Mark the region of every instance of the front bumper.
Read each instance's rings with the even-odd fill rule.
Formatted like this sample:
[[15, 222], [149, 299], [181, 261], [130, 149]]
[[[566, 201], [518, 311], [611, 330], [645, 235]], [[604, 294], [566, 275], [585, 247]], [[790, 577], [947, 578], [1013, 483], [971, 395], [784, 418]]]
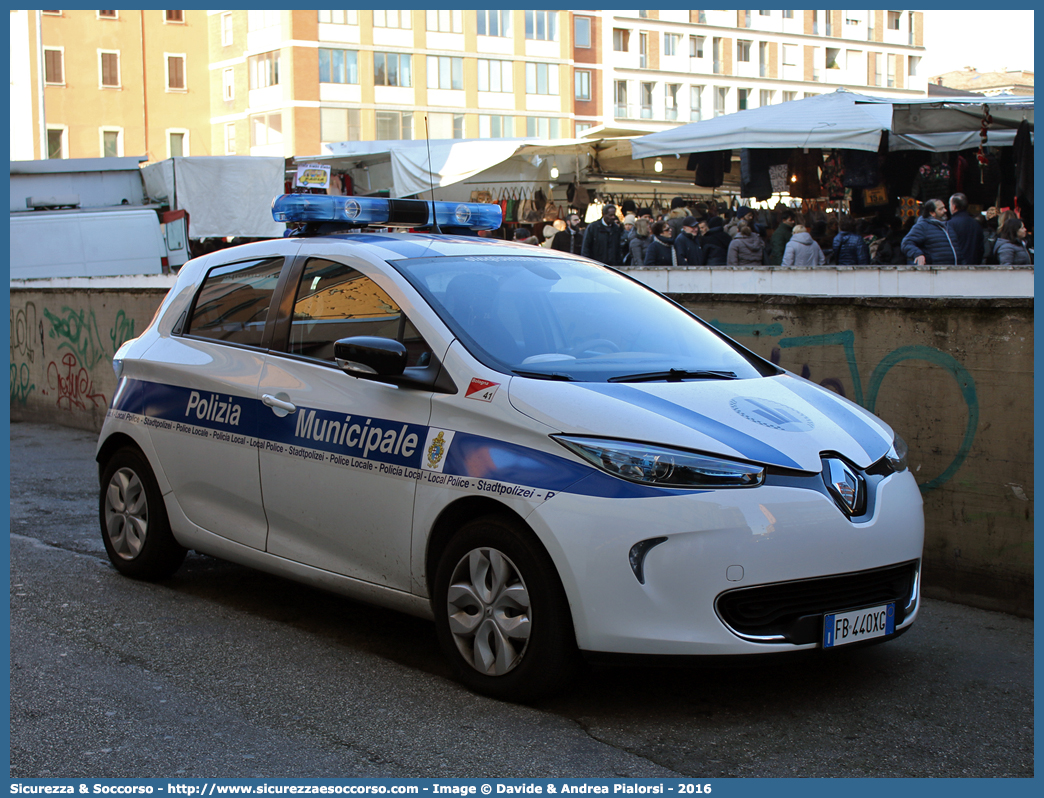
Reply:
[[[782, 485], [636, 499], [613, 499], [562, 494], [543, 504], [527, 519], [554, 559], [570, 602], [579, 647], [586, 651], [632, 654], [695, 656], [773, 653], [818, 648], [822, 614], [872, 606], [887, 594], [903, 606], [895, 629], [904, 631], [916, 618], [919, 601], [918, 571], [923, 545], [923, 513], [921, 495], [908, 470], [876, 482], [872, 514], [853, 523], [823, 492]], [[654, 538], [666, 538], [645, 553], [640, 583], [627, 558], [634, 543]], [[759, 626], [742, 616], [758, 603], [741, 600], [759, 596], [769, 599], [766, 614], [784, 622]], [[865, 575], [891, 568], [906, 569], [890, 591]], [[779, 597], [789, 591], [800, 599], [795, 609], [779, 613]], [[870, 583], [867, 591], [852, 584], [855, 580]]]

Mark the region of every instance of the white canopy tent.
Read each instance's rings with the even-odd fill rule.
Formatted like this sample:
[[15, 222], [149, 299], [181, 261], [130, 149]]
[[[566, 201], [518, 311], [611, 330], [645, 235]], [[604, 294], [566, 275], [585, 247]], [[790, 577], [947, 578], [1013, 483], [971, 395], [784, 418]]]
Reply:
[[1005, 96], [995, 96], [931, 98], [892, 102], [891, 130], [898, 134], [929, 134], [943, 132], [971, 131], [976, 133], [980, 130], [984, 111], [987, 107], [992, 120], [988, 132], [989, 139], [1002, 130], [1017, 129], [1024, 119], [1033, 127], [1034, 100], [1032, 96]]
[[[919, 150], [942, 152], [978, 147], [979, 141], [977, 129], [915, 134], [897, 134], [892, 131], [893, 99], [872, 97], [842, 90], [790, 102], [742, 111], [653, 133], [632, 140], [632, 157], [636, 159], [679, 154], [750, 148], [784, 149], [793, 148], [879, 150], [883, 131], [889, 131], [888, 145], [890, 151]], [[1001, 130], [991, 137], [991, 143], [1002, 146], [1012, 144], [1014, 130]]]

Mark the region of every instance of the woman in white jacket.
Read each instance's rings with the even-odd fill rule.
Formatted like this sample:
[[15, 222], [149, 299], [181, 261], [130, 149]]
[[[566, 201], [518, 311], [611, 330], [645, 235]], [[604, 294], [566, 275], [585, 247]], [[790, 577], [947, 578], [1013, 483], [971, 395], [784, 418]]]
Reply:
[[803, 225], [794, 225], [793, 233], [785, 248], [781, 264], [782, 267], [795, 266], [819, 266], [825, 264], [825, 257], [820, 246], [811, 236]]

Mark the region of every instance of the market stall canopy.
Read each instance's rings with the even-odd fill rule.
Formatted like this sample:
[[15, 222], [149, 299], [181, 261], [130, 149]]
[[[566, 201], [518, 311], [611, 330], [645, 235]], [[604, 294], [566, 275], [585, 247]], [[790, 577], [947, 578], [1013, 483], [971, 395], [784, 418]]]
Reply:
[[271, 201], [284, 192], [285, 159], [278, 157], [237, 156], [194, 156], [172, 158], [142, 167], [141, 172], [147, 194], [151, 199], [188, 212], [190, 217], [190, 234], [193, 239], [230, 237], [263, 238], [280, 237], [286, 226], [272, 220]]
[[[925, 150], [941, 152], [977, 147], [979, 143], [977, 131], [935, 132], [919, 135], [897, 135], [891, 132], [894, 99], [871, 97], [842, 89], [808, 98], [737, 112], [632, 139], [632, 155], [635, 159], [678, 154], [750, 148], [759, 149], [805, 148], [879, 151], [884, 132], [889, 132], [888, 142], [889, 150]], [[1015, 131], [997, 131], [999, 138], [991, 142], [997, 145], [1011, 145]]]
[[985, 107], [992, 119], [989, 129], [990, 139], [994, 132], [1003, 129], [1017, 129], [1024, 119], [1033, 128], [1034, 97], [1018, 96], [981, 96], [975, 97], [949, 97], [944, 100], [933, 98], [892, 103], [891, 130], [898, 134], [929, 134], [945, 132], [969, 131], [979, 132]]
[[313, 163], [330, 164], [337, 170], [352, 173], [357, 194], [386, 189], [393, 197], [408, 197], [451, 186], [484, 184], [531, 188], [549, 183], [551, 165], [558, 167], [561, 182], [584, 182], [608, 176], [619, 179], [654, 179], [691, 184], [691, 175], [684, 160], [665, 159], [658, 173], [653, 162], [636, 162], [631, 156], [630, 139], [625, 137], [571, 139], [504, 139], [353, 141], [328, 144], [321, 155], [296, 157], [297, 165]]

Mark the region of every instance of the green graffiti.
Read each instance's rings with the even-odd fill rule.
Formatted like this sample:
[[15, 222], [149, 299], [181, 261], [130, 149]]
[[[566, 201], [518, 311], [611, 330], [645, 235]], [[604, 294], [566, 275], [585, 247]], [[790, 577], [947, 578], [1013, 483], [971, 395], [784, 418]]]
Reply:
[[110, 333], [113, 349], [112, 349], [114, 355], [123, 343], [135, 337], [134, 334], [135, 323], [133, 319], [129, 319], [123, 310], [117, 312], [115, 321], [112, 329]]
[[787, 338], [780, 338], [779, 345], [781, 349], [786, 348], [814, 346], [829, 346], [838, 345], [842, 346], [849, 369], [854, 388], [854, 395], [853, 399], [856, 403], [864, 406], [862, 385], [855, 354], [855, 334], [851, 329], [840, 332]]
[[112, 356], [104, 349], [94, 312], [77, 311], [67, 306], [62, 308], [62, 316], [51, 313], [47, 308], [42, 311], [51, 326], [48, 332], [50, 337], [59, 341], [58, 350], [67, 349], [78, 355], [80, 361], [86, 368], [91, 369], [100, 362]]
[[766, 325], [756, 324], [730, 323], [714, 319], [709, 324], [731, 338], [742, 337], [777, 337], [783, 334], [782, 324], [776, 323]]
[[866, 408], [873, 413], [878, 392], [885, 376], [895, 365], [906, 360], [923, 360], [946, 370], [954, 377], [968, 409], [968, 420], [963, 440], [954, 459], [940, 475], [920, 486], [921, 493], [926, 493], [948, 481], [957, 471], [969, 453], [976, 434], [979, 418], [979, 407], [974, 380], [969, 372], [951, 355], [940, 350], [926, 346], [914, 345], [896, 349], [884, 358], [873, 371], [869, 383]]
[[28, 365], [24, 363], [20, 364], [11, 363], [10, 368], [10, 382], [11, 402], [25, 406], [29, 395], [35, 388], [35, 384], [30, 382], [30, 374]]

